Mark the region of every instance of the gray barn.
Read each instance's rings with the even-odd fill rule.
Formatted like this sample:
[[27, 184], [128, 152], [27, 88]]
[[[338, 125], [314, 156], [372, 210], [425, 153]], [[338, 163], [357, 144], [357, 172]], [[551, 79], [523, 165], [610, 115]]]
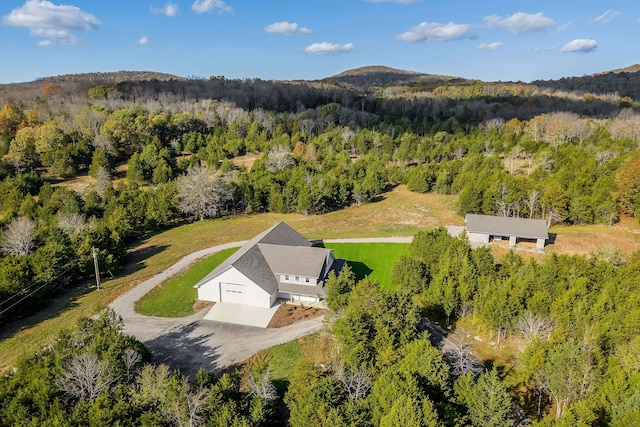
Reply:
[[546, 241], [549, 237], [545, 220], [536, 219], [520, 218], [509, 217], [467, 214], [465, 219], [468, 238], [470, 242], [487, 243], [493, 240], [497, 240], [508, 239], [510, 246], [515, 246], [519, 239], [533, 241], [535, 240], [537, 248], [544, 248]]

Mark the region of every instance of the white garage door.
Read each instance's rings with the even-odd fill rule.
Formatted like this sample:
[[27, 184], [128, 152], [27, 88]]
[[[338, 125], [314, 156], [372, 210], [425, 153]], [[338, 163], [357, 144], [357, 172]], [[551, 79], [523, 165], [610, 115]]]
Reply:
[[221, 301], [225, 302], [238, 303], [245, 303], [247, 298], [247, 286], [245, 285], [230, 283], [224, 283], [224, 282], [220, 284], [221, 288]]

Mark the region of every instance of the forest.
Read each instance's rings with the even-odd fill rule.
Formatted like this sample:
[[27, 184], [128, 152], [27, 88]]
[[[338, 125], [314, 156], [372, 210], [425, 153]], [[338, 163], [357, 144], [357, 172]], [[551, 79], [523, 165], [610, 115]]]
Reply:
[[[400, 183], [414, 191], [457, 195], [456, 211], [544, 219], [550, 224], [614, 224], [622, 216], [640, 215], [640, 114], [633, 90], [609, 91], [606, 82], [635, 81], [627, 76], [600, 77], [578, 86], [576, 82], [497, 83], [444, 79], [400, 79], [377, 85], [362, 85], [366, 78], [335, 78], [314, 82], [271, 82], [258, 80], [182, 79], [149, 73], [71, 76], [0, 87], [0, 325], [43, 308], [72, 284], [92, 278], [92, 247], [98, 248], [101, 266], [109, 275], [117, 275], [132, 242], [156, 231], [198, 220], [272, 212], [318, 215], [355, 204], [369, 203]], [[624, 425], [640, 417], [638, 253], [625, 260], [620, 256], [549, 256], [538, 262], [510, 254], [500, 259], [437, 230], [417, 233], [410, 253], [395, 266], [393, 278], [399, 291], [386, 295], [371, 281], [354, 282], [347, 274], [332, 281], [328, 303], [335, 320], [330, 329], [337, 342], [331, 366], [320, 367], [301, 360], [286, 390], [274, 389], [265, 366], [258, 365], [238, 376], [203, 373], [191, 382], [161, 366], [142, 365], [150, 359], [144, 348], [119, 332], [117, 319], [105, 318], [99, 326], [114, 342], [98, 344], [85, 336], [64, 335], [47, 351], [25, 358], [23, 367], [1, 379], [2, 401], [15, 423], [66, 420], [69, 424], [152, 425], [160, 419], [169, 425], [251, 425], [276, 423], [286, 418], [291, 425], [305, 425], [313, 417], [321, 425], [510, 425], [532, 420], [543, 425]], [[489, 329], [499, 342], [509, 336], [521, 343], [508, 373], [472, 358], [465, 340], [451, 338], [441, 350], [435, 347], [424, 324], [425, 317], [449, 326], [469, 318]], [[98, 391], [73, 391], [72, 367], [90, 363], [111, 375], [95, 374]], [[166, 381], [170, 396], [144, 389], [143, 382]], [[40, 367], [42, 375], [27, 373], [26, 366]], [[250, 168], [237, 159], [252, 158]], [[36, 381], [44, 382], [38, 399]], [[84, 328], [99, 327], [87, 320]]]

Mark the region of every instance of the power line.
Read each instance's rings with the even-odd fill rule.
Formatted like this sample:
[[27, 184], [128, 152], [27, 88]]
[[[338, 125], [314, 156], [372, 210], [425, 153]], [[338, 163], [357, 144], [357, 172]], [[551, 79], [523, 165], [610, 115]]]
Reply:
[[[75, 263], [68, 264], [62, 267], [64, 270], [60, 271], [54, 278], [46, 283], [50, 283], [54, 280], [58, 278], [63, 274], [67, 272], [72, 268], [77, 266], [77, 262], [73, 262]], [[32, 282], [30, 285], [20, 291], [28, 291], [35, 286], [43, 282], [44, 284], [43, 279], [39, 279]], [[16, 293], [11, 296], [3, 301], [0, 301], [0, 307], [4, 305], [13, 299], [18, 297], [22, 294]]]
[[[21, 302], [28, 297], [34, 294], [41, 289], [46, 286], [50, 284], [77, 265], [75, 262], [71, 264], [67, 264], [65, 269], [58, 273], [55, 277], [50, 280], [46, 282], [42, 282], [42, 280], [35, 281], [29, 286], [25, 290], [29, 290], [39, 283], [43, 283], [42, 285], [32, 292], [28, 294], [15, 303], [9, 307], [3, 310], [0, 314], [1, 315]], [[0, 307], [6, 304], [17, 297], [21, 295], [17, 293], [0, 303]]]
[[28, 294], [10, 306], [4, 310], [0, 312], [0, 316], [14, 307], [18, 304], [23, 301], [30, 296], [34, 294], [41, 289], [48, 285], [50, 282], [44, 284], [32, 292]]

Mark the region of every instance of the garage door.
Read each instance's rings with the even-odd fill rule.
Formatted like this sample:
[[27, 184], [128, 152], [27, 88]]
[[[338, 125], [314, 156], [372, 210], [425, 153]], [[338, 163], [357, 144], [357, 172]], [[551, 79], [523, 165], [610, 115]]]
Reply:
[[238, 303], [245, 303], [247, 298], [247, 286], [245, 285], [230, 283], [221, 283], [221, 301], [225, 302]]

